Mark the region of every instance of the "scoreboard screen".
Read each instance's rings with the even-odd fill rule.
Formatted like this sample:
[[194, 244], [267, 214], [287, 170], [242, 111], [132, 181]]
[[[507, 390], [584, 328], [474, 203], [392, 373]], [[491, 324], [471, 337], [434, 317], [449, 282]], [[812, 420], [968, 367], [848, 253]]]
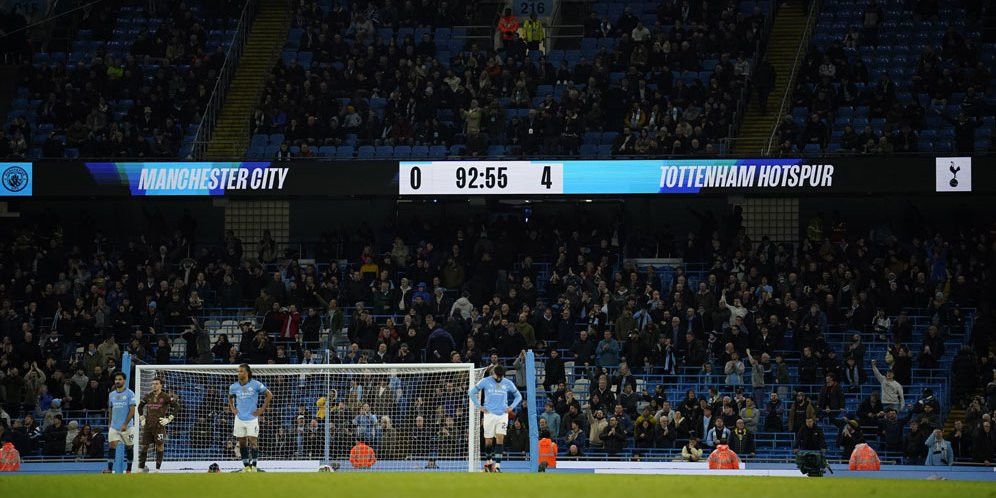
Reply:
[[401, 162], [399, 168], [399, 195], [589, 195], [612, 194], [689, 194], [741, 191], [830, 191], [834, 185], [835, 165], [820, 163], [811, 164], [801, 159], [710, 159], [706, 160], [648, 160], [506, 161], [449, 161]]

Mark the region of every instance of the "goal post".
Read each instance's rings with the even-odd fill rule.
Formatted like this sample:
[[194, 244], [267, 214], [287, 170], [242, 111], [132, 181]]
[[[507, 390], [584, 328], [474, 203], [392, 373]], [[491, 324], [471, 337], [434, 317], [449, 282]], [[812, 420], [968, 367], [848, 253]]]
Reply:
[[[264, 471], [315, 471], [326, 464], [341, 471], [475, 471], [480, 469], [480, 419], [466, 392], [485, 375], [471, 364], [444, 363], [440, 364], [363, 364], [251, 365], [253, 378], [263, 383], [274, 395], [267, 412], [259, 418], [259, 470]], [[135, 367], [135, 391], [139, 401], [149, 393], [154, 378], [162, 379], [165, 391], [176, 397], [180, 408], [166, 427], [165, 450], [162, 472], [204, 472], [215, 462], [223, 472], [243, 469], [237, 440], [233, 435], [234, 416], [228, 406], [229, 387], [237, 381], [238, 365], [220, 365], [139, 365]], [[133, 457], [137, 469], [144, 428], [136, 413], [137, 436]], [[154, 443], [149, 446], [148, 467], [154, 467]], [[358, 444], [370, 446], [372, 457]], [[358, 448], [351, 460], [350, 452]]]

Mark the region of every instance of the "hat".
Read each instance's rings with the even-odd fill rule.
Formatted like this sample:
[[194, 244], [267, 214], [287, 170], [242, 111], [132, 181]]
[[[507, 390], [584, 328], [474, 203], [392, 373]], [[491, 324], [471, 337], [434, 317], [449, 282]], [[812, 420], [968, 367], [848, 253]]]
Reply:
[[157, 302], [155, 301], [150, 301], [148, 305], [149, 308], [153, 308], [153, 309], [157, 308]]

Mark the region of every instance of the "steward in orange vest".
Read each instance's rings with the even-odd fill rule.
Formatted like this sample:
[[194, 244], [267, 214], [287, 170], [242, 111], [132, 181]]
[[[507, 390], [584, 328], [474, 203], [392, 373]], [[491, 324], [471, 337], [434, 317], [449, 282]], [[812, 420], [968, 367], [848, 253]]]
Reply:
[[0, 450], [0, 472], [14, 472], [19, 471], [21, 463], [19, 452], [14, 446], [12, 442], [5, 442]]
[[364, 469], [372, 467], [376, 462], [375, 452], [371, 447], [367, 445], [361, 440], [356, 443], [350, 451], [349, 461], [354, 468]]
[[849, 469], [853, 471], [879, 471], [881, 466], [879, 458], [875, 450], [865, 443], [860, 443], [855, 446], [849, 460]]
[[499, 19], [497, 29], [500, 33], [503, 44], [506, 44], [514, 38], [514, 34], [518, 31], [521, 25], [517, 17], [513, 15], [511, 9], [506, 8], [504, 12], [504, 16]]
[[548, 468], [556, 468], [556, 461], [558, 450], [557, 444], [551, 440], [549, 432], [544, 430], [539, 441], [539, 460], [540, 472], [544, 471]]
[[729, 449], [723, 440], [710, 455], [708, 459], [708, 463], [709, 469], [726, 470], [739, 470], [740, 465], [740, 461], [736, 453]]

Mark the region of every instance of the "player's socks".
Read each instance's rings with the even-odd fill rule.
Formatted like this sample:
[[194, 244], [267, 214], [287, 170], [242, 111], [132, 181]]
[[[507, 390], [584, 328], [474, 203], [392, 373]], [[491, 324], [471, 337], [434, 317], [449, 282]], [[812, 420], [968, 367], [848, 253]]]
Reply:
[[139, 469], [146, 469], [147, 457], [147, 450], [148, 448], [144, 446], [140, 446], [139, 465]]
[[125, 446], [125, 450], [126, 472], [131, 472], [133, 463], [132, 459], [133, 451], [133, 446]]
[[250, 450], [251, 462], [250, 464], [254, 469], [257, 465], [258, 461], [259, 449], [256, 447], [252, 447]]
[[107, 455], [107, 471], [113, 471], [113, 469], [115, 458], [115, 452], [116, 452], [115, 448], [109, 447]]
[[500, 464], [502, 460], [502, 457], [504, 449], [504, 445], [502, 444], [496, 444], [495, 447], [495, 452], [494, 459], [497, 464]]
[[156, 454], [156, 470], [160, 470], [164, 457], [164, 451], [158, 451], [157, 449]]
[[248, 448], [245, 446], [240, 446], [240, 455], [242, 456], [242, 460], [244, 467], [250, 467], [250, 457]]

